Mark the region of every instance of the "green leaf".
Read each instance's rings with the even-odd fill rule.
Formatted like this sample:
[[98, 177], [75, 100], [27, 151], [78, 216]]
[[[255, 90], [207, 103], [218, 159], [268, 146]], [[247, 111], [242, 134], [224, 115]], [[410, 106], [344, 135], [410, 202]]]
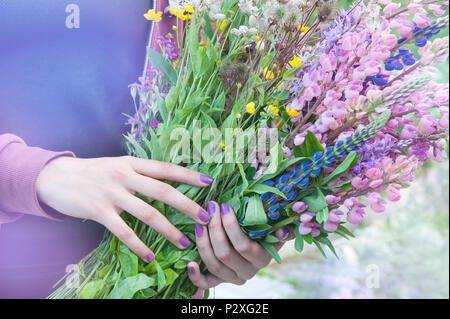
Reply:
[[267, 219], [266, 214], [264, 210], [262, 201], [260, 197], [261, 196], [255, 195], [251, 197], [250, 196], [242, 226], [249, 226], [256, 225], [265, 224]]
[[154, 67], [159, 69], [161, 71], [166, 75], [167, 79], [171, 84], [175, 84], [177, 81], [177, 74], [171, 63], [158, 52], [148, 47], [147, 51], [147, 55], [150, 62]]
[[158, 291], [160, 291], [165, 287], [167, 283], [166, 282], [166, 277], [164, 273], [164, 272], [159, 264], [159, 263], [156, 262], [157, 277], [157, 281]]
[[128, 277], [136, 275], [138, 272], [138, 258], [128, 247], [123, 244], [120, 244], [118, 255], [119, 262], [124, 275]]
[[325, 197], [321, 190], [319, 188], [315, 188], [313, 189], [312, 189], [310, 194], [302, 199], [302, 201], [308, 205], [308, 210], [314, 212], [318, 213], [325, 209], [328, 205], [326, 201]]
[[270, 243], [275, 243], [279, 242], [279, 239], [276, 237], [272, 235], [269, 235], [265, 237], [264, 240], [265, 242]]
[[322, 185], [326, 185], [330, 182], [339, 178], [345, 174], [352, 166], [352, 164], [357, 156], [356, 152], [352, 150], [348, 155], [344, 161], [330, 174], [323, 180]]
[[318, 241], [314, 238], [313, 241], [314, 243], [317, 247], [321, 253], [324, 258], [328, 258], [327, 257], [323, 249]]
[[304, 245], [303, 236], [300, 234], [298, 226], [296, 225], [294, 228], [294, 233], [296, 237], [295, 242], [295, 249], [299, 252], [301, 253], [303, 251]]
[[130, 299], [134, 296], [136, 292], [150, 287], [154, 285], [155, 283], [154, 279], [145, 275], [141, 273], [135, 276], [124, 278], [126, 279], [121, 280], [117, 286], [115, 286], [107, 298], [114, 299]]
[[277, 263], [281, 264], [282, 262], [281, 258], [278, 253], [274, 246], [271, 244], [267, 243], [263, 241], [260, 241], [260, 243], [271, 255]]
[[346, 228], [344, 226], [340, 225], [339, 225], [337, 230], [340, 231], [345, 234], [353, 238], [356, 236]]
[[307, 235], [302, 235], [303, 240], [309, 244], [312, 244], [313, 242], [311, 233]]
[[178, 277], [180, 275], [172, 269], [170, 268], [168, 268], [164, 270], [164, 274], [166, 278], [166, 284], [170, 286]]
[[212, 27], [212, 23], [208, 13], [206, 12], [205, 11], [204, 18], [204, 19], [206, 23], [204, 28], [205, 34], [206, 32], [207, 37], [211, 39], [214, 35], [214, 33]]
[[323, 244], [324, 244], [329, 247], [329, 248], [333, 253], [336, 257], [337, 258], [339, 258], [337, 254], [333, 245], [330, 240], [326, 237], [319, 236], [314, 239]]
[[102, 289], [105, 285], [105, 284], [106, 283], [101, 280], [96, 280], [90, 282], [85, 286], [80, 294], [79, 299], [93, 299], [98, 291]]
[[321, 224], [328, 220], [329, 211], [328, 206], [326, 207], [317, 213], [316, 218], [317, 222], [320, 224]]
[[[304, 141], [299, 147], [298, 150], [298, 156], [305, 157], [311, 157], [316, 153], [320, 151], [324, 151], [323, 147], [315, 135], [310, 131], [308, 131]], [[297, 153], [296, 156], [297, 158]]]
[[159, 143], [159, 140], [156, 135], [152, 128], [149, 130], [151, 137], [150, 142], [147, 138], [143, 137], [144, 142], [146, 146], [149, 150], [150, 152], [150, 156], [152, 160], [163, 161], [164, 157], [162, 149]]
[[286, 198], [285, 194], [277, 189], [277, 188], [262, 184], [256, 184], [256, 185], [244, 192], [247, 193], [254, 193], [263, 194], [267, 192], [275, 193], [276, 194], [285, 199], [287, 199]]
[[137, 142], [131, 135], [126, 135], [128, 136], [124, 136], [133, 146], [136, 153], [136, 156], [140, 158], [148, 159], [148, 156], [146, 152]]

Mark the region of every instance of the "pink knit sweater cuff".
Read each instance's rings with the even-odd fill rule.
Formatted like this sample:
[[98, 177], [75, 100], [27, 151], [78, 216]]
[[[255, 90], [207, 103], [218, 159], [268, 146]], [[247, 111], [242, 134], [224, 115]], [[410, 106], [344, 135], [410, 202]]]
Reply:
[[15, 221], [24, 214], [34, 215], [44, 217], [55, 220], [60, 220], [64, 219], [64, 215], [38, 201], [36, 189], [36, 181], [40, 172], [46, 164], [52, 160], [61, 156], [67, 156], [76, 157], [71, 151], [59, 152], [54, 152], [35, 147], [28, 147], [23, 140], [13, 135], [7, 134], [1, 136], [0, 151], [0, 224]]

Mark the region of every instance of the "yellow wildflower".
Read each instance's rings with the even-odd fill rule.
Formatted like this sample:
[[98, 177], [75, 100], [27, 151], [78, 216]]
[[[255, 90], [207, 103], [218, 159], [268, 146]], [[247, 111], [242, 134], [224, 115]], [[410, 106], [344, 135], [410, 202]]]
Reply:
[[286, 107], [286, 112], [287, 112], [289, 116], [294, 117], [298, 116], [300, 113], [300, 112], [294, 109], [292, 109], [288, 107]]
[[144, 16], [147, 20], [151, 21], [160, 22], [162, 19], [162, 12], [157, 12], [153, 9], [149, 9], [147, 13], [144, 14]]
[[300, 25], [296, 28], [298, 29], [303, 33], [304, 33], [308, 32], [310, 28], [304, 25], [302, 25], [304, 26]]
[[273, 72], [268, 70], [268, 67], [266, 67], [265, 69], [264, 67], [263, 75], [264, 73], [267, 80], [272, 79], [274, 79], [275, 76]]
[[246, 109], [249, 114], [253, 114], [255, 112], [256, 108], [255, 107], [255, 103], [253, 102], [251, 102], [246, 105]]
[[186, 20], [190, 20], [193, 18], [193, 14], [195, 10], [190, 6], [188, 5], [186, 5], [183, 11], [177, 8], [173, 9], [174, 8], [170, 8], [169, 11], [175, 16], [184, 21]]
[[278, 129], [281, 129], [284, 125], [285, 123], [279, 118], [281, 117], [276, 117], [274, 120], [274, 122]]
[[221, 142], [221, 147], [224, 151], [226, 147], [224, 143], [224, 142]]
[[289, 60], [289, 64], [291, 65], [291, 67], [295, 68], [301, 65], [302, 61], [298, 56], [294, 56], [294, 57], [290, 62]]
[[273, 106], [273, 105], [269, 103], [268, 112], [272, 115], [277, 115], [279, 113], [279, 109], [275, 106]]
[[227, 25], [227, 21], [225, 20], [223, 20], [220, 25], [219, 28], [219, 29], [221, 32], [225, 30], [223, 29], [225, 29]]

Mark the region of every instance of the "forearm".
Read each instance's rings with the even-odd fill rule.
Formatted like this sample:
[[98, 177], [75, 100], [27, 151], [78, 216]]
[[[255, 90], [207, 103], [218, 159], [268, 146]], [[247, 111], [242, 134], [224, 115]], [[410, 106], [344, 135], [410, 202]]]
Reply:
[[56, 211], [40, 203], [37, 196], [35, 184], [38, 176], [43, 167], [49, 162], [54, 159], [61, 156], [76, 156], [71, 152], [54, 152], [35, 147], [27, 146], [25, 142], [18, 137], [11, 134], [0, 134], [0, 224], [15, 221], [24, 214], [34, 215], [48, 218], [56, 220], [62, 220], [64, 216]]

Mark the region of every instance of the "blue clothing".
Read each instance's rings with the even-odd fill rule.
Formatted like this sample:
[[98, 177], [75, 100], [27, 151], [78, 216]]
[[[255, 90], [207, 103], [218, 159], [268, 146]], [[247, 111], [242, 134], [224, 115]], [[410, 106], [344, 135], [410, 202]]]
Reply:
[[[0, 0], [0, 133], [11, 133], [24, 139], [27, 144], [55, 151], [71, 150], [79, 157], [95, 157], [125, 155], [122, 134], [129, 128], [124, 125], [126, 119], [121, 113], [133, 114], [134, 109], [128, 86], [141, 76], [145, 60], [145, 47], [149, 36], [150, 24], [142, 15], [152, 6], [152, 0], [72, 0], [68, 1], [52, 0]], [[25, 216], [17, 222], [3, 225], [0, 232], [0, 298], [45, 298], [52, 290], [52, 286], [64, 275], [67, 265], [76, 263], [97, 246], [103, 235], [103, 227], [93, 222], [83, 222], [79, 219], [67, 218], [62, 223], [32, 216]], [[80, 16], [80, 28], [67, 28], [66, 19], [74, 12], [65, 12], [68, 4], [78, 5]]]

